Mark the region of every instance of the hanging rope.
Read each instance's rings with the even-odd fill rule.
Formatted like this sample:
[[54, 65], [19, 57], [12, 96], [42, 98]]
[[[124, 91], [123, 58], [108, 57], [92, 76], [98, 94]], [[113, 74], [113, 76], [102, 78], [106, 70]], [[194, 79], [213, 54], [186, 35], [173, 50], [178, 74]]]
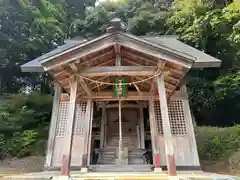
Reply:
[[[121, 85], [131, 85], [129, 86], [136, 84], [137, 84], [147, 81], [156, 77], [157, 76], [161, 75], [162, 73], [162, 71], [158, 72], [160, 73], [154, 73], [156, 74], [151, 77], [149, 77], [145, 79], [137, 81], [133, 81], [128, 83], [121, 83]], [[110, 85], [114, 85], [117, 83], [113, 83], [101, 81], [94, 80], [90, 78], [78, 75], [80, 76], [80, 77], [92, 82], [99, 84]]]

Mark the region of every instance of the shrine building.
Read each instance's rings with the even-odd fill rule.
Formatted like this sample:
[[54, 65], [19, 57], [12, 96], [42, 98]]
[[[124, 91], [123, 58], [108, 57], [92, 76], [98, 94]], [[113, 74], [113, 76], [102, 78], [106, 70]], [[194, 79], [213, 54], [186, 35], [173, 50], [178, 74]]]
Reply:
[[22, 72], [33, 72], [40, 73], [45, 72], [53, 78], [55, 83], [55, 90], [46, 156], [45, 170], [54, 170], [61, 171], [61, 176], [68, 176], [71, 170], [102, 172], [111, 171], [137, 171], [141, 172], [160, 171], [167, 171], [170, 176], [176, 176], [179, 170], [200, 170], [200, 166], [196, 143], [192, 116], [189, 103], [186, 85], [186, 76], [191, 69], [199, 68], [220, 67], [221, 61], [177, 40], [175, 36], [135, 36], [124, 31], [121, 27], [121, 22], [116, 19], [103, 35], [90, 39], [82, 39], [78, 38], [67, 40], [65, 44], [21, 66]]

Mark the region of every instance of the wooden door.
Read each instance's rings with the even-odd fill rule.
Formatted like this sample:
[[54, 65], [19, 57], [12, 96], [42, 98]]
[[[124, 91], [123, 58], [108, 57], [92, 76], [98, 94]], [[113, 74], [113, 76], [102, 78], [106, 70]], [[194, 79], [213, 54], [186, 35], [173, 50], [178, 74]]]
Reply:
[[[123, 143], [124, 147], [133, 148], [137, 148], [138, 141], [137, 134], [138, 119], [139, 117], [137, 108], [123, 108], [122, 111], [122, 125]], [[118, 108], [110, 108], [108, 109], [107, 110], [107, 147], [118, 147], [119, 139], [119, 116]]]

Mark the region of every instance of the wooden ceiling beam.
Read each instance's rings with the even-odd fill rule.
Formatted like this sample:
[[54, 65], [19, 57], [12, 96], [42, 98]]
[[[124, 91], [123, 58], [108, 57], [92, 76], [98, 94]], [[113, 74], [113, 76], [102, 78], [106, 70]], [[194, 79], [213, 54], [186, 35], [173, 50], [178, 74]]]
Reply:
[[[93, 81], [97, 81], [96, 82], [92, 82], [88, 84], [90, 85], [87, 87], [92, 91], [91, 95], [92, 95], [93, 91], [91, 90], [93, 90], [102, 86], [106, 84], [103, 84], [108, 82], [110, 81], [103, 81], [103, 79], [110, 78], [106, 76], [95, 80]], [[78, 94], [78, 97], [84, 94], [84, 92], [82, 92]], [[96, 83], [98, 81], [100, 82], [104, 82], [102, 83]], [[96, 84], [93, 86], [91, 85]]]
[[79, 77], [79, 81], [82, 87], [85, 91], [89, 97], [92, 97], [93, 93], [91, 88], [90, 87], [85, 81], [82, 77]]
[[[133, 91], [130, 91], [128, 92], [126, 97], [122, 97], [123, 100], [148, 100], [152, 98], [158, 99], [156, 98], [158, 97], [153, 94], [148, 92], [142, 92], [140, 93], [136, 91], [137, 92]], [[99, 93], [95, 93], [92, 97], [92, 99], [97, 100], [118, 100], [118, 97], [114, 97], [113, 94], [113, 92], [97, 92]], [[87, 99], [89, 97], [84, 96], [79, 98], [83, 99]]]
[[168, 98], [169, 100], [177, 88], [180, 84], [182, 80], [189, 71], [191, 69], [185, 69], [185, 70], [182, 76], [178, 81], [173, 89], [170, 93]]
[[125, 61], [129, 63], [130, 64], [137, 66], [141, 66], [141, 64], [135, 62], [127, 59], [125, 58], [123, 58], [123, 61]]
[[166, 65], [166, 70], [168, 70], [177, 74], [182, 75], [183, 75], [183, 72], [181, 70], [173, 69], [175, 68], [170, 68], [167, 66]]
[[145, 61], [150, 62], [154, 64], [157, 64], [159, 62], [156, 60], [149, 59], [139, 55], [135, 54], [131, 52], [129, 52], [125, 50], [124, 49], [123, 56], [126, 57], [124, 55], [137, 58], [138, 59]]
[[79, 63], [78, 65], [81, 66], [89, 63], [90, 62], [100, 59], [105, 58], [103, 57], [108, 56], [114, 53], [113, 52], [112, 50], [110, 51], [105, 53], [90, 59], [85, 60]]
[[141, 93], [141, 91], [137, 85], [138, 84], [133, 83], [134, 86], [139, 93]]
[[63, 70], [62, 70], [57, 73], [53, 73], [54, 77], [57, 77], [67, 72]]
[[71, 68], [74, 73], [76, 73], [80, 70], [79, 69], [75, 63], [73, 62], [74, 63], [70, 63], [68, 64], [70, 68]]
[[96, 67], [99, 67], [109, 65], [109, 63], [114, 61], [114, 59], [110, 59], [110, 60], [105, 61], [97, 65]]
[[178, 82], [180, 80], [178, 79], [173, 77], [169, 75], [167, 76], [165, 76], [165, 80], [168, 80]]
[[121, 48], [119, 44], [115, 44], [114, 47], [115, 54], [118, 55], [116, 54], [121, 54], [121, 49], [120, 51]]
[[107, 66], [103, 67], [91, 67], [83, 69], [82, 69], [80, 73], [77, 73], [81, 76], [92, 76], [90, 77], [99, 76], [121, 76], [125, 75], [130, 76], [151, 76], [155, 74], [156, 68], [157, 67], [151, 66]]
[[[166, 66], [166, 62], [162, 63], [159, 62], [157, 65], [157, 70], [155, 74], [156, 75], [162, 72], [160, 71], [163, 71], [165, 66]], [[156, 81], [156, 77], [154, 77], [152, 81], [151, 88], [150, 87], [150, 92], [153, 92], [153, 94], [156, 90], [157, 85]]]
[[[103, 80], [110, 77], [106, 76], [105, 76], [97, 79], [95, 79], [90, 83], [89, 84], [91, 85], [96, 83], [96, 82], [106, 82], [104, 81]], [[95, 82], [93, 81], [97, 81]]]

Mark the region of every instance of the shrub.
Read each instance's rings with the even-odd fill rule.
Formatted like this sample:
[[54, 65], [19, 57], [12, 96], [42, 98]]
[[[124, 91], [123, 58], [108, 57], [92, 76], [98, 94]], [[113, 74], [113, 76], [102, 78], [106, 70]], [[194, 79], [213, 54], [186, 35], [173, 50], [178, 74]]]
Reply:
[[14, 95], [6, 96], [4, 103], [0, 104], [0, 135], [3, 134], [0, 137], [0, 157], [5, 157], [7, 153], [8, 155], [20, 157], [35, 153], [39, 153], [43, 154], [43, 148], [44, 148], [48, 133], [47, 134], [51, 115], [52, 100], [52, 96], [35, 92], [29, 95], [18, 94]]
[[17, 132], [16, 134], [15, 132], [11, 140], [11, 144], [12, 146], [10, 150], [11, 155], [15, 156], [16, 157], [21, 157], [32, 154], [30, 153], [33, 152], [34, 152], [34, 146], [38, 140], [37, 138], [38, 134], [36, 131], [30, 130], [26, 130], [21, 133], [21, 134]]
[[196, 138], [197, 142], [199, 155], [201, 160], [218, 160], [223, 158], [227, 158], [231, 156], [231, 154], [239, 150], [240, 148], [240, 125], [234, 125], [236, 126], [225, 128], [204, 127], [199, 127], [197, 130], [197, 134]]

